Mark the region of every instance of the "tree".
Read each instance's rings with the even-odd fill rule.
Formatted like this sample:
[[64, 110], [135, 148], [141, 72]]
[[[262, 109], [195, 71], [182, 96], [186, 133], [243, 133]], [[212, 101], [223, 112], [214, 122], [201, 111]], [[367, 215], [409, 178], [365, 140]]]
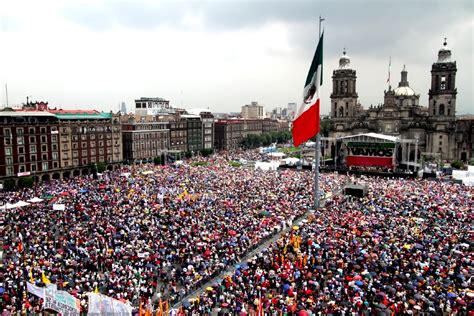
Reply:
[[462, 169], [464, 167], [464, 163], [460, 160], [455, 160], [451, 162], [451, 167], [453, 167], [455, 169]]
[[190, 151], [186, 151], [185, 154], [185, 158], [189, 159], [190, 158], [192, 157], [192, 152]]
[[156, 165], [160, 165], [161, 163], [161, 157], [155, 157], [153, 160], [154, 164]]
[[15, 181], [12, 179], [8, 179], [4, 181], [3, 186], [4, 190], [9, 191], [13, 190], [15, 187]]
[[320, 125], [320, 130], [321, 136], [327, 137], [329, 134], [331, 122], [330, 118], [327, 116], [326, 116], [321, 120]]
[[214, 151], [213, 149], [201, 149], [201, 151], [200, 152], [203, 157], [206, 157], [211, 155], [215, 152]]
[[21, 188], [29, 188], [33, 187], [34, 181], [32, 177], [30, 176], [28, 177], [21, 177], [18, 182], [18, 186]]
[[100, 173], [104, 172], [106, 169], [106, 164], [104, 162], [100, 162], [96, 164], [97, 172]]

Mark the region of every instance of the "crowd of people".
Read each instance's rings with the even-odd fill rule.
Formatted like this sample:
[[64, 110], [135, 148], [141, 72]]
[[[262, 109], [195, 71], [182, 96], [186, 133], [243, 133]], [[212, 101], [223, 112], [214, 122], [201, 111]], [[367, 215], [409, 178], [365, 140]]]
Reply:
[[[39, 197], [44, 201], [19, 208], [2, 210], [3, 261], [0, 268], [1, 292], [1, 309], [6, 312], [20, 311], [26, 305], [29, 311], [41, 312], [41, 300], [30, 294], [23, 298], [27, 281], [43, 287], [48, 281], [79, 299], [83, 309], [87, 311], [87, 293], [95, 291], [130, 303], [135, 307], [161, 298], [173, 303], [181, 299], [184, 295], [227, 267], [236, 263], [245, 254], [262, 240], [291, 224], [294, 219], [304, 214], [312, 206], [311, 191], [311, 177], [310, 173], [292, 171], [268, 172], [230, 166], [227, 158], [216, 155], [207, 160], [208, 166], [194, 166], [191, 161], [175, 167], [144, 165], [127, 168], [105, 174], [98, 181], [87, 177], [49, 181], [33, 188], [7, 194], [4, 203], [13, 203]], [[341, 187], [342, 176], [326, 175], [323, 179], [324, 193]], [[65, 205], [65, 210], [54, 210], [52, 205]]]
[[[186, 315], [204, 315], [214, 313], [225, 315], [245, 315], [253, 313], [263, 315], [302, 315], [314, 313], [339, 315], [362, 314], [415, 314], [422, 311], [433, 314], [450, 313], [464, 314], [472, 309], [474, 293], [472, 286], [473, 260], [470, 240], [473, 203], [472, 188], [443, 182], [350, 177], [331, 173], [321, 175], [322, 195], [342, 189], [346, 182], [365, 181], [370, 188], [367, 197], [357, 198], [335, 194], [327, 200], [324, 207], [307, 216], [312, 207], [312, 172], [293, 170], [263, 171], [229, 165], [229, 160], [250, 160], [258, 154], [242, 153], [235, 157], [214, 155], [201, 166], [189, 161], [177, 166], [139, 165], [106, 173], [98, 180], [85, 177], [52, 181], [27, 189], [7, 194], [4, 203], [13, 203], [39, 197], [44, 201], [18, 208], [1, 210], [3, 258], [0, 268], [0, 307], [6, 315], [27, 308], [27, 312], [42, 312], [42, 301], [31, 294], [24, 296], [27, 281], [43, 287], [46, 279], [79, 299], [83, 310], [87, 311], [87, 293], [96, 291], [128, 303], [135, 307], [164, 300], [171, 304], [183, 302], [179, 313]], [[237, 268], [190, 302], [182, 298], [229, 267]], [[242, 263], [242, 258], [264, 240], [282, 230], [282, 236], [253, 258]], [[65, 205], [65, 210], [53, 210], [55, 204]], [[296, 226], [294, 221], [304, 215], [308, 217]]]
[[473, 312], [474, 302], [474, 290], [472, 286], [472, 275], [474, 271], [472, 249], [473, 189], [456, 184], [411, 180], [373, 179], [367, 180], [369, 194], [362, 199], [336, 195], [300, 225], [294, 227], [261, 253], [237, 267], [233, 274], [225, 276], [222, 281], [207, 289], [202, 295], [185, 303], [185, 313], [196, 315], [218, 310], [221, 315], [245, 315], [249, 314], [282, 315], [308, 315], [312, 313], [327, 315], [399, 315], [403, 314], [456, 315], [466, 315]]

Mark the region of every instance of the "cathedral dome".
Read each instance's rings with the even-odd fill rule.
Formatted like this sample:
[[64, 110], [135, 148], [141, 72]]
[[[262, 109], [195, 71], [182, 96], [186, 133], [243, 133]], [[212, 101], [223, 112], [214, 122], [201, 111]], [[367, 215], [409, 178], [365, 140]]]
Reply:
[[402, 86], [395, 88], [394, 91], [395, 96], [415, 96], [416, 94], [414, 90], [408, 86]]
[[348, 69], [350, 66], [350, 60], [348, 56], [346, 55], [346, 51], [344, 48], [343, 55], [340, 57], [339, 62], [339, 69]]
[[401, 73], [401, 80], [399, 83], [398, 87], [394, 89], [394, 92], [395, 96], [415, 96], [416, 94], [414, 90], [409, 86], [409, 83], [407, 79], [407, 75], [408, 73], [406, 69], [406, 68], [405, 64]]

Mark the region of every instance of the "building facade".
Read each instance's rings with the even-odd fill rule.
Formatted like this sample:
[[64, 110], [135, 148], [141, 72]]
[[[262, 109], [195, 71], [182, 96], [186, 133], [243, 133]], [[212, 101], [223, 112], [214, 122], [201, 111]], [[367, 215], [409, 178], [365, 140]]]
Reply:
[[167, 121], [161, 121], [155, 116], [136, 117], [132, 115], [123, 115], [121, 118], [123, 153], [124, 160], [130, 163], [150, 162], [156, 157], [160, 157], [168, 151], [170, 142], [169, 137], [170, 134], [168, 127], [169, 125]]
[[143, 97], [135, 101], [135, 116], [150, 116], [159, 115], [165, 113], [171, 113], [174, 111], [170, 106], [169, 101], [162, 98], [157, 97], [153, 98], [149, 97]]
[[52, 174], [61, 171], [60, 159], [59, 134], [59, 120], [54, 114], [43, 112], [23, 111], [17, 112], [7, 108], [0, 112], [0, 133], [2, 148], [0, 151], [0, 184], [8, 179], [12, 179], [17, 184], [20, 178], [26, 176], [32, 176], [36, 182], [43, 180], [49, 180]]
[[104, 163], [109, 171], [118, 167], [123, 160], [120, 121], [118, 115], [93, 111], [79, 111], [53, 110], [46, 108], [38, 109], [37, 105], [29, 103], [19, 110], [7, 109], [0, 112], [0, 120], [2, 140], [5, 147], [0, 153], [0, 182], [11, 178], [16, 184], [21, 176], [31, 176], [37, 182], [90, 174], [97, 170], [97, 163]]
[[186, 122], [187, 151], [194, 153], [200, 151], [203, 147], [203, 126], [201, 118], [199, 115], [187, 114], [183, 114], [179, 117]]
[[72, 176], [85, 175], [92, 173], [97, 170], [97, 163], [104, 163], [109, 171], [119, 167], [123, 160], [120, 115], [118, 114], [100, 112], [93, 110], [48, 110], [58, 118], [59, 122], [60, 154], [61, 172], [60, 177], [68, 178]]
[[356, 85], [356, 71], [351, 68], [350, 60], [345, 51], [339, 61], [339, 68], [333, 71], [333, 87], [331, 95], [331, 104], [329, 138], [322, 143], [326, 152], [331, 152], [331, 156], [335, 157], [335, 138], [371, 132], [400, 137], [402, 146], [400, 162], [406, 164], [417, 161], [423, 156], [437, 157], [444, 160], [462, 159], [466, 161], [473, 157], [472, 149], [466, 143], [470, 130], [469, 123], [461, 123], [455, 118], [457, 90], [455, 84], [456, 70], [456, 62], [451, 60], [451, 52], [446, 46], [446, 41], [438, 54], [438, 60], [433, 64], [431, 72], [431, 88], [429, 92], [429, 107], [419, 105], [419, 96], [409, 84], [408, 77], [408, 72], [405, 66], [401, 72], [401, 79], [397, 86], [394, 90], [390, 84], [384, 94], [384, 102], [376, 106], [370, 106], [367, 110], [359, 103]]
[[242, 106], [241, 110], [241, 114], [242, 118], [247, 119], [263, 119], [265, 116], [264, 108], [263, 106], [258, 104], [258, 102], [252, 101], [250, 105], [246, 105]]
[[221, 119], [215, 121], [215, 138], [214, 147], [219, 150], [235, 150], [241, 148], [241, 143], [244, 138], [249, 135], [259, 135], [263, 133], [273, 132], [288, 131], [288, 122], [269, 119], [260, 120], [254, 119], [255, 120], [235, 119]]

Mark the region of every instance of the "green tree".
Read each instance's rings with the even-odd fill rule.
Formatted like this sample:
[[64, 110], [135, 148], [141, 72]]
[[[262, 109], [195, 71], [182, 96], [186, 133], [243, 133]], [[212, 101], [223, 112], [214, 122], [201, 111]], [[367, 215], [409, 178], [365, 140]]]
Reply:
[[211, 155], [215, 152], [214, 151], [213, 149], [201, 149], [201, 151], [200, 152], [203, 157], [206, 157]]
[[190, 151], [186, 151], [185, 154], [185, 158], [189, 159], [190, 158], [192, 157], [192, 152]]
[[161, 157], [155, 157], [153, 160], [154, 164], [156, 165], [160, 165], [161, 163]]
[[106, 169], [106, 164], [104, 162], [100, 162], [96, 164], [97, 172], [100, 173], [104, 172]]
[[455, 169], [462, 169], [464, 167], [464, 163], [460, 160], [455, 160], [451, 162], [451, 167], [453, 167]]
[[32, 177], [30, 176], [28, 177], [21, 177], [18, 182], [18, 186], [21, 188], [29, 188], [33, 187], [34, 181]]
[[9, 191], [13, 190], [15, 187], [15, 181], [12, 179], [8, 179], [4, 181], [3, 186], [4, 190]]

